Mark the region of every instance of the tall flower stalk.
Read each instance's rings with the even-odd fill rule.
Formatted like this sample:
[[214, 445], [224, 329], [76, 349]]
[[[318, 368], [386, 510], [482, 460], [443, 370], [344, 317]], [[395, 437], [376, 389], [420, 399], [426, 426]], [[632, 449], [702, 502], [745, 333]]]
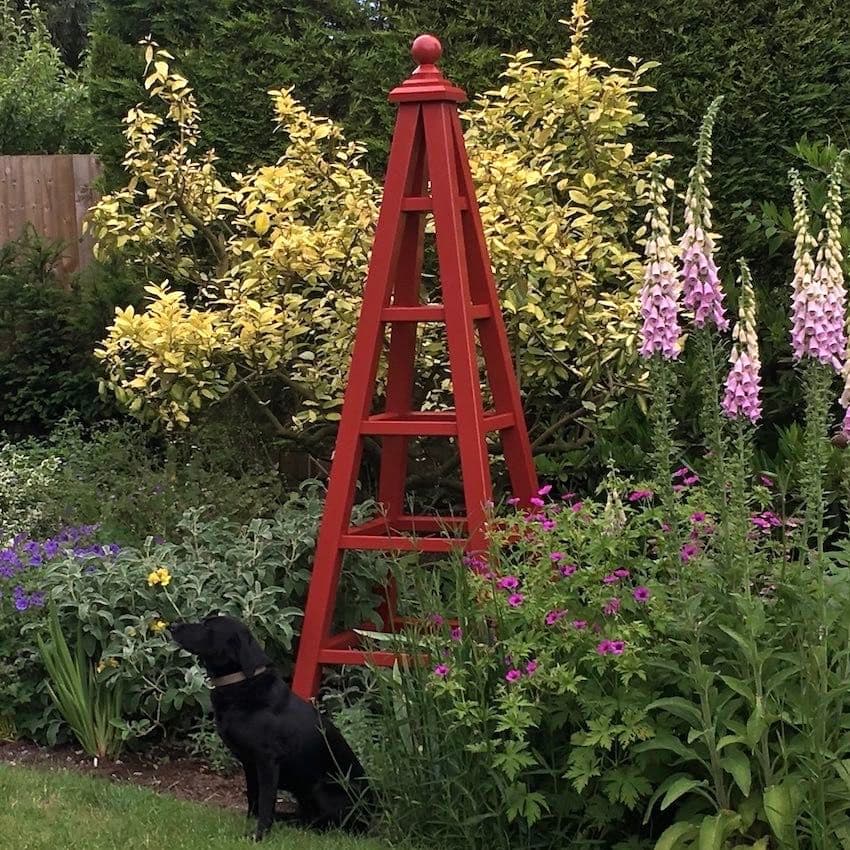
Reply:
[[708, 187], [712, 157], [712, 134], [723, 97], [713, 99], [704, 117], [697, 143], [697, 157], [689, 176], [689, 183], [685, 198], [685, 231], [680, 242], [680, 251], [684, 289], [684, 304], [694, 313], [694, 323], [697, 328], [703, 328], [712, 323], [720, 330], [727, 330], [729, 326], [723, 303], [724, 297], [714, 254], [716, 236], [711, 232], [712, 225], [711, 216], [712, 205]]
[[656, 163], [651, 174], [649, 192], [650, 206], [646, 219], [648, 233], [645, 248], [646, 266], [644, 283], [640, 298], [640, 310], [642, 318], [640, 355], [648, 361], [651, 398], [649, 413], [652, 434], [654, 467], [657, 477], [655, 488], [663, 505], [667, 521], [673, 523], [675, 496], [671, 475], [675, 451], [673, 405], [675, 395], [676, 375], [670, 363], [678, 358], [682, 350], [679, 305], [681, 286], [675, 267], [675, 252], [672, 244], [669, 212], [666, 203], [667, 183], [662, 172], [660, 163]]
[[734, 460], [728, 464], [731, 488], [730, 510], [725, 513], [727, 563], [731, 565], [735, 552], [744, 553], [745, 592], [750, 593], [749, 560], [746, 554], [749, 550], [748, 529], [747, 481], [752, 467], [752, 430], [746, 426], [756, 424], [761, 417], [761, 366], [756, 328], [756, 304], [750, 269], [742, 258], [739, 262], [740, 274], [739, 319], [733, 330], [733, 345], [729, 360], [731, 365], [727, 376], [721, 405], [723, 413], [736, 424], [735, 451]]
[[[722, 101], [722, 96], [713, 100], [705, 114], [696, 145], [696, 159], [691, 171], [685, 198], [684, 218], [685, 229], [679, 245], [682, 268], [684, 305], [693, 312], [694, 335], [702, 398], [701, 422], [706, 441], [710, 484], [716, 492], [722, 493], [726, 485], [724, 428], [718, 405], [721, 389], [717, 347], [713, 328], [724, 332], [729, 326], [724, 307], [724, 295], [714, 254], [716, 237], [712, 232], [712, 205], [708, 183], [713, 154], [712, 139], [714, 128]], [[721, 498], [721, 509], [726, 502]]]
[[760, 396], [761, 390], [761, 365], [756, 328], [756, 306], [751, 274], [746, 261], [739, 259], [741, 293], [740, 297], [738, 322], [733, 330], [733, 343], [730, 359], [731, 367], [726, 380], [722, 408], [727, 417], [734, 420], [745, 418], [755, 425], [761, 417], [762, 409]]

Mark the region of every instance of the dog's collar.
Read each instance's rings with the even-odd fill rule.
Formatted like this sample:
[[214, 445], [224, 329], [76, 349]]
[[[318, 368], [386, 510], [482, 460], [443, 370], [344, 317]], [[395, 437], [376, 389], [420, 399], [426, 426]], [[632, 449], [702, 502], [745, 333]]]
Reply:
[[209, 682], [212, 688], [222, 687], [238, 683], [257, 676], [267, 670], [266, 666], [262, 666], [255, 669], [253, 673], [250, 677], [242, 672], [238, 672], [210, 679]]

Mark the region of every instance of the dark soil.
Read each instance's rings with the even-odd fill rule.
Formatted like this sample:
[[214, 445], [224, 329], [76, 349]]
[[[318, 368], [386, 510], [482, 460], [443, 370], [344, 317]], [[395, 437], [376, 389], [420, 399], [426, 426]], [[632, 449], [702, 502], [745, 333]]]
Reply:
[[166, 751], [153, 752], [146, 754], [127, 754], [115, 761], [102, 761], [97, 765], [81, 751], [69, 746], [50, 748], [27, 742], [0, 742], [0, 763], [32, 767], [49, 770], [65, 769], [93, 776], [145, 787], [186, 800], [227, 808], [243, 810], [245, 806], [244, 780], [240, 769], [237, 774], [226, 776], [215, 773], [201, 761]]

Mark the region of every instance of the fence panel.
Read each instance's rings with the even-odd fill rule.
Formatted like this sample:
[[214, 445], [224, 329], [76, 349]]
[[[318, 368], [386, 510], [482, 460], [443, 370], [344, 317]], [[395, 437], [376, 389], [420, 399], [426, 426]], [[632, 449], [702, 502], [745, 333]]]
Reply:
[[40, 234], [48, 239], [61, 241], [65, 247], [57, 270], [63, 278], [84, 267], [92, 260], [91, 238], [82, 236], [82, 223], [88, 209], [99, 197], [91, 184], [102, 172], [100, 163], [94, 155], [49, 155], [45, 156], [0, 156], [0, 244], [19, 238], [28, 222]]

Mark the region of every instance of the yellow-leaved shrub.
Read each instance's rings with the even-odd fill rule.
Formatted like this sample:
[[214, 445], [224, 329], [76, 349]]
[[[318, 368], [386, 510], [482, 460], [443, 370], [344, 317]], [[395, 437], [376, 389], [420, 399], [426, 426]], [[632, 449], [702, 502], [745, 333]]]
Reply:
[[[98, 202], [90, 220], [100, 254], [128, 257], [145, 272], [150, 298], [143, 311], [119, 310], [97, 355], [106, 369], [103, 383], [134, 415], [169, 428], [188, 424], [195, 410], [242, 391], [288, 436], [302, 434], [338, 417], [380, 197], [380, 184], [357, 164], [364, 148], [347, 140], [334, 122], [311, 115], [285, 90], [271, 92], [284, 153], [276, 164], [226, 178], [217, 172], [215, 153], [198, 151], [199, 112], [188, 81], [173, 69], [173, 56], [148, 43], [145, 83], [154, 106], [133, 108], [126, 119], [128, 185]], [[637, 159], [628, 138], [629, 129], [643, 120], [635, 102], [647, 64], [618, 71], [584, 52], [582, 42], [588, 22], [582, 0], [575, 0], [569, 55], [544, 68], [524, 53], [511, 57], [502, 88], [478, 99], [465, 114], [467, 143], [488, 243], [527, 402], [549, 423], [560, 408], [605, 406], [636, 379], [636, 293], [642, 270], [631, 238], [638, 208], [645, 204], [647, 162]], [[430, 327], [421, 338], [419, 364], [437, 380], [424, 403], [437, 404], [447, 386], [443, 345]]]

